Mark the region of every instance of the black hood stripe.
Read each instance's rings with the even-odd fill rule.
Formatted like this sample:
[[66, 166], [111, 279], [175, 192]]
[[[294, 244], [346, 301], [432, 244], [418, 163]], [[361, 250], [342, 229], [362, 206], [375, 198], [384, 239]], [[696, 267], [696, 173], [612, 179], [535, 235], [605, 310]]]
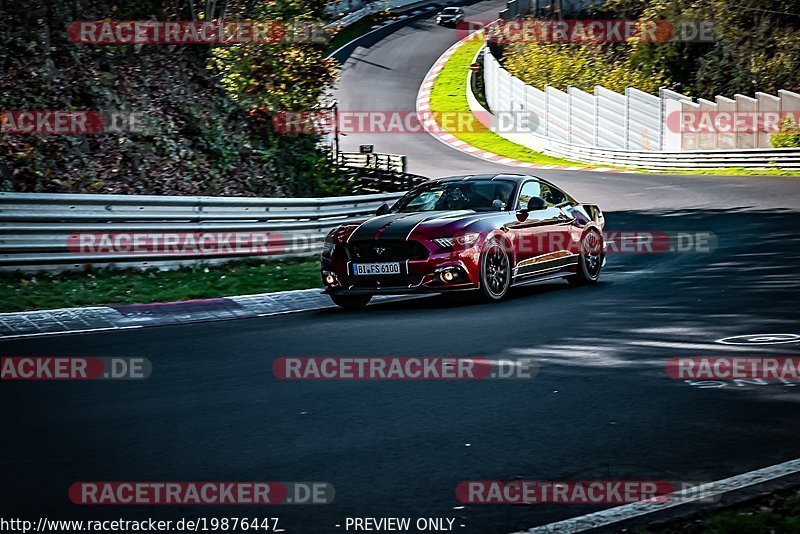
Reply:
[[393, 223], [400, 218], [409, 215], [407, 214], [387, 214], [387, 215], [375, 217], [364, 222], [351, 235], [349, 240], [361, 240], [374, 239], [374, 236], [384, 227]]
[[443, 215], [453, 213], [444, 211], [433, 211], [429, 212], [423, 212], [389, 215], [372, 219], [367, 221], [357, 228], [351, 236], [350, 240], [369, 240], [376, 239], [377, 236], [382, 239], [407, 239], [412, 230], [418, 225], [427, 220], [434, 219]]
[[427, 220], [434, 219], [447, 212], [436, 211], [438, 212], [424, 212], [409, 214], [409, 216], [393, 222], [382, 232], [380, 237], [383, 239], [407, 239], [414, 228], [421, 223]]

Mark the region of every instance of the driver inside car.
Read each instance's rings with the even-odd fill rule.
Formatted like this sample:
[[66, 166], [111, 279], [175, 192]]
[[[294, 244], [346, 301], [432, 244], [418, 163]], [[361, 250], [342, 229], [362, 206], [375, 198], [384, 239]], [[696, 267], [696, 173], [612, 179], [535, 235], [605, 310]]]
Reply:
[[436, 210], [459, 210], [468, 209], [469, 205], [469, 202], [460, 187], [452, 187], [446, 189], [441, 196], [436, 205]]

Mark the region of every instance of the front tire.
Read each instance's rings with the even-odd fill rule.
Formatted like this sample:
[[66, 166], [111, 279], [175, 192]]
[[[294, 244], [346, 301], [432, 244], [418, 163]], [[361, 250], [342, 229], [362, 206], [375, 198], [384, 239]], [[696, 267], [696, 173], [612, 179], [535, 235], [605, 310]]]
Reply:
[[581, 248], [577, 271], [576, 275], [567, 278], [568, 282], [574, 286], [578, 286], [594, 284], [598, 282], [604, 259], [603, 239], [600, 233], [596, 229], [592, 229], [585, 233], [581, 241]]
[[329, 294], [330, 297], [334, 304], [345, 310], [361, 310], [365, 308], [371, 299], [373, 295], [343, 295]]
[[508, 292], [511, 284], [511, 260], [506, 249], [500, 241], [493, 239], [485, 244], [481, 255], [480, 270], [481, 293], [484, 299], [490, 302], [496, 302], [502, 300]]

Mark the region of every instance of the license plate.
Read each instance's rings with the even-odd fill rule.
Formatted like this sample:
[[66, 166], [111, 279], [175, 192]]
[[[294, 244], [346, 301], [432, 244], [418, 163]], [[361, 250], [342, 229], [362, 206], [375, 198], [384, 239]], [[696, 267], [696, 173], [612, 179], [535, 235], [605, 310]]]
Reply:
[[401, 271], [399, 262], [393, 262], [391, 263], [377, 263], [353, 264], [353, 271], [354, 275], [385, 275], [400, 274]]

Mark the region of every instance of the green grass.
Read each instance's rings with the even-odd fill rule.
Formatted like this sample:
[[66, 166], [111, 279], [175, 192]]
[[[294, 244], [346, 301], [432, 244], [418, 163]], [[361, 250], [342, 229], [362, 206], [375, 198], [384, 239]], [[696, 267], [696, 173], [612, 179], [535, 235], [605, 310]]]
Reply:
[[[447, 113], [462, 112], [471, 113], [467, 97], [467, 74], [475, 56], [483, 45], [482, 40], [470, 40], [458, 48], [445, 64], [435, 82], [430, 94], [430, 107], [433, 114], [441, 112]], [[509, 141], [489, 130], [475, 119], [459, 130], [472, 130], [470, 131], [450, 131], [454, 136], [476, 147], [498, 155], [532, 163], [550, 165], [587, 166], [585, 164], [545, 155]]]
[[697, 514], [691, 517], [670, 522], [664, 525], [640, 528], [633, 531], [639, 534], [785, 534], [800, 532], [800, 489], [789, 489], [724, 509]]
[[770, 176], [792, 176], [796, 177], [800, 176], [800, 169], [784, 169], [777, 167], [763, 168], [759, 169], [727, 167], [729, 168], [693, 169], [681, 169], [654, 171], [663, 174], [691, 174], [714, 175], [728, 175], [726, 176], [739, 175]]
[[279, 261], [248, 260], [217, 266], [194, 266], [171, 271], [150, 270], [146, 271], [101, 269], [81, 272], [28, 275], [0, 272], [0, 311], [4, 312], [99, 305], [162, 302], [322, 287], [317, 258]]
[[751, 504], [713, 513], [700, 521], [703, 532], [723, 534], [776, 533], [793, 533], [800, 532], [800, 492], [795, 490], [788, 494], [784, 493], [776, 494]]
[[[475, 119], [465, 128], [459, 129], [471, 131], [450, 131], [451, 134], [477, 148], [491, 152], [497, 155], [535, 164], [575, 166], [587, 166], [621, 168], [638, 172], [673, 174], [789, 176], [800, 176], [800, 170], [784, 169], [777, 167], [761, 169], [727, 168], [697, 169], [673, 169], [661, 171], [652, 171], [638, 168], [618, 167], [580, 162], [549, 156], [512, 142], [487, 129]], [[482, 39], [468, 41], [458, 48], [445, 64], [434, 84], [430, 97], [430, 107], [433, 112], [470, 112], [467, 96], [467, 74], [475, 56], [483, 45]]]

